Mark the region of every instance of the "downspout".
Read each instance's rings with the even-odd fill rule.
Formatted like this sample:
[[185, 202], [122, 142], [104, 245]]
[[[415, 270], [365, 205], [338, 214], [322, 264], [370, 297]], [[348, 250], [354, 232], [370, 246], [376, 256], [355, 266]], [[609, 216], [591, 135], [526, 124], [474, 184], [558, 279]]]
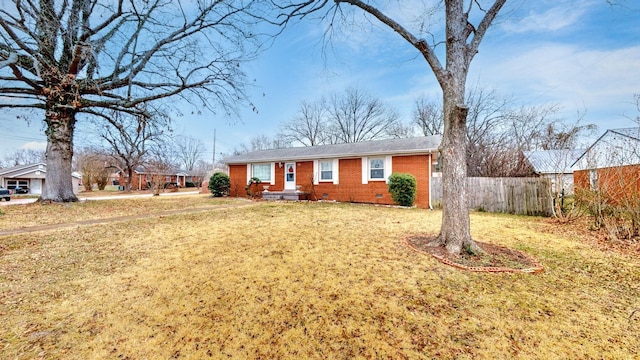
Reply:
[[428, 202], [430, 211], [431, 210], [433, 210], [432, 203], [432, 157], [433, 153], [429, 153], [429, 158], [428, 173], [429, 189]]

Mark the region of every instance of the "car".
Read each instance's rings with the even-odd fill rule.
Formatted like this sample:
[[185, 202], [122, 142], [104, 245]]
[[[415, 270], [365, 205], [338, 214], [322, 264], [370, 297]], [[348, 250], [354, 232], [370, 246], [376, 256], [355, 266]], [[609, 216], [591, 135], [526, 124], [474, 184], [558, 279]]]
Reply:
[[11, 196], [11, 194], [10, 190], [6, 189], [1, 186], [0, 187], [0, 200], [4, 199], [6, 201], [10, 201], [11, 199], [10, 194]]
[[17, 186], [13, 189], [13, 193], [16, 194], [28, 194], [29, 192], [29, 188], [25, 187], [21, 187]]

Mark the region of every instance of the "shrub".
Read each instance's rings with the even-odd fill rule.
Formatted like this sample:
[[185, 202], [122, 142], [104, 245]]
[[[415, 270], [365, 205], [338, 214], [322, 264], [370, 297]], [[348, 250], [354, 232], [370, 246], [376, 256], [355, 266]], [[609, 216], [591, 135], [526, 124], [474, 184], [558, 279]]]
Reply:
[[187, 188], [191, 188], [196, 187], [195, 183], [191, 181], [186, 181], [185, 183], [185, 187]]
[[393, 173], [389, 178], [388, 189], [394, 202], [402, 206], [413, 206], [415, 201], [417, 185], [415, 177], [410, 174], [402, 173]]
[[256, 177], [252, 177], [245, 188], [246, 192], [248, 196], [253, 198], [257, 198], [261, 197], [262, 193], [262, 184], [261, 186], [262, 181], [258, 178]]
[[230, 187], [230, 180], [229, 176], [223, 173], [219, 172], [214, 174], [209, 178], [208, 188], [214, 197], [220, 197], [228, 195]]

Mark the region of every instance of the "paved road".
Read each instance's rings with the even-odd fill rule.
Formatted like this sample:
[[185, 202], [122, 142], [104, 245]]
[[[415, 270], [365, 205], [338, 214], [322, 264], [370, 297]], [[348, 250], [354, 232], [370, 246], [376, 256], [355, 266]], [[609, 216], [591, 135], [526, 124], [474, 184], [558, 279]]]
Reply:
[[[151, 197], [154, 195], [150, 193], [148, 194], [143, 194], [121, 195], [104, 196], [94, 197], [79, 197], [79, 201], [105, 200], [112, 200], [130, 198], [134, 198]], [[4, 201], [0, 201], [0, 206], [27, 204], [37, 201], [37, 198], [17, 198], [13, 197], [10, 202]], [[160, 196], [192, 195], [199, 194], [199, 191], [191, 191], [189, 192], [175, 192], [161, 193]]]

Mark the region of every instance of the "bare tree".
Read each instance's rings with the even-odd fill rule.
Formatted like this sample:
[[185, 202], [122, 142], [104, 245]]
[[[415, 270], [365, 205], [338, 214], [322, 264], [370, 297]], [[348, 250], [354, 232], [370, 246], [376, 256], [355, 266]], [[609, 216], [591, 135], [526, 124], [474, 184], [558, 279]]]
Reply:
[[[402, 2], [388, 2], [378, 6], [369, 1], [355, 0], [334, 0], [334, 12], [328, 16], [334, 24], [337, 17], [343, 15], [345, 19], [352, 19], [341, 6], [347, 4], [361, 10], [392, 30], [417, 50], [424, 58], [435, 76], [443, 92], [443, 104], [444, 126], [441, 148], [443, 171], [443, 211], [441, 232], [432, 245], [442, 245], [451, 253], [458, 254], [464, 249], [472, 253], [483, 252], [471, 238], [466, 185], [466, 121], [469, 108], [465, 103], [465, 90], [469, 67], [487, 31], [507, 0], [494, 0], [485, 6], [478, 1], [448, 0], [444, 1], [444, 29], [437, 29], [437, 22], [431, 22], [429, 18], [435, 11], [426, 11], [421, 18], [412, 19], [419, 25], [415, 33], [387, 14], [396, 14], [397, 6], [402, 6]], [[288, 1], [279, 7], [289, 14], [293, 13], [303, 17], [329, 4], [328, 0]], [[445, 62], [441, 62], [436, 47], [444, 45], [443, 55]], [[442, 39], [436, 40], [440, 30], [444, 30]], [[430, 43], [422, 36], [426, 35], [435, 40]]]
[[242, 143], [239, 147], [234, 149], [233, 154], [237, 155], [254, 151], [284, 148], [288, 147], [289, 145], [287, 138], [280, 134], [277, 135], [273, 138], [263, 134], [257, 135], [251, 138], [248, 143]]
[[45, 161], [45, 155], [44, 151], [40, 150], [28, 149], [19, 149], [10, 154], [5, 157], [3, 162], [7, 167], [37, 163]]
[[387, 107], [378, 99], [373, 97], [359, 88], [349, 88], [342, 94], [334, 94], [331, 98], [329, 105], [328, 113], [330, 125], [331, 143], [349, 143], [367, 141], [385, 138], [388, 130], [394, 126], [399, 120], [399, 116], [397, 112]]
[[79, 170], [82, 175], [82, 181], [85, 191], [92, 191], [94, 182], [96, 184], [99, 190], [104, 190], [107, 184], [109, 176], [113, 169], [110, 165], [111, 160], [109, 155], [102, 150], [91, 147], [86, 147], [75, 151], [74, 158], [75, 167]]
[[385, 138], [394, 138], [398, 139], [403, 138], [410, 138], [416, 136], [416, 130], [414, 124], [410, 123], [405, 123], [399, 120], [391, 124], [385, 131]]
[[[465, 103], [465, 88], [469, 67], [486, 32], [507, 0], [495, 0], [487, 6], [481, 6], [479, 2], [469, 1], [459, 0], [448, 0], [444, 2], [445, 29], [443, 41], [430, 44], [423, 38], [418, 36], [373, 5], [361, 0], [337, 0], [338, 4], [346, 3], [354, 6], [369, 14], [394, 31], [415, 48], [425, 59], [435, 76], [443, 92], [444, 129], [441, 148], [443, 171], [443, 211], [441, 231], [434, 243], [445, 247], [451, 253], [458, 254], [464, 249], [469, 252], [477, 253], [482, 251], [471, 238], [469, 214], [467, 206], [466, 169], [466, 123], [469, 107]], [[439, 58], [435, 49], [438, 44], [444, 44], [444, 65]], [[432, 34], [436, 34], [435, 29], [425, 29]], [[475, 25], [471, 23], [472, 19], [479, 20]]]
[[296, 144], [300, 144], [304, 146], [312, 146], [325, 144], [328, 136], [327, 108], [325, 99], [321, 99], [315, 102], [301, 101], [298, 112], [295, 117], [281, 125], [280, 133], [291, 143]]
[[141, 116], [135, 116], [114, 111], [107, 124], [103, 124], [98, 132], [98, 136], [107, 144], [107, 151], [110, 155], [114, 166], [125, 174], [125, 191], [131, 191], [131, 184], [135, 169], [142, 164], [150, 149], [154, 142], [161, 142], [165, 133], [169, 127], [169, 119], [161, 114], [151, 119]]
[[19, 1], [4, 1], [0, 13], [0, 95], [11, 100], [0, 103], [0, 108], [39, 109], [43, 112], [48, 145], [46, 151], [47, 177], [40, 201], [62, 202], [78, 201], [73, 192], [71, 177], [71, 160], [73, 156], [73, 137], [79, 113], [107, 118], [112, 110], [149, 118], [141, 104], [172, 97], [185, 100], [203, 109], [233, 113], [239, 104], [247, 103], [244, 88], [246, 78], [240, 64], [255, 57], [264, 33], [251, 30], [266, 12], [267, 3], [258, 0], [236, 1], [207, 1], [153, 0], [141, 2], [130, 0], [61, 0]]
[[572, 123], [569, 123], [557, 121], [548, 124], [540, 139], [540, 147], [546, 150], [565, 149], [574, 149], [579, 146], [580, 139], [586, 136], [592, 135], [597, 128], [597, 126], [593, 124], [580, 125], [582, 119], [579, 118]]
[[412, 120], [419, 128], [424, 136], [441, 135], [444, 129], [444, 119], [442, 111], [442, 106], [424, 97], [422, 97], [416, 100]]
[[180, 135], [173, 138], [174, 147], [176, 155], [181, 166], [184, 170], [191, 171], [195, 168], [199, 161], [201, 161], [206, 151], [203, 141], [186, 135]]
[[469, 109], [467, 120], [467, 170], [469, 176], [489, 176], [494, 177], [511, 176], [511, 167], [509, 163], [512, 149], [507, 150], [505, 131], [509, 113], [513, 107], [513, 98], [501, 96], [493, 89], [487, 89], [477, 84], [467, 90], [466, 99]]
[[155, 141], [150, 144], [148, 153], [145, 157], [144, 162], [144, 170], [151, 175], [151, 187], [154, 196], [158, 196], [164, 189], [169, 177], [177, 172], [178, 162], [177, 156], [174, 157], [173, 144], [165, 138], [164, 141]]
[[639, 126], [640, 124], [640, 94], [634, 94], [634, 98], [636, 106], [636, 108], [638, 111], [638, 115], [636, 115], [635, 120], [636, 124], [637, 122]]

